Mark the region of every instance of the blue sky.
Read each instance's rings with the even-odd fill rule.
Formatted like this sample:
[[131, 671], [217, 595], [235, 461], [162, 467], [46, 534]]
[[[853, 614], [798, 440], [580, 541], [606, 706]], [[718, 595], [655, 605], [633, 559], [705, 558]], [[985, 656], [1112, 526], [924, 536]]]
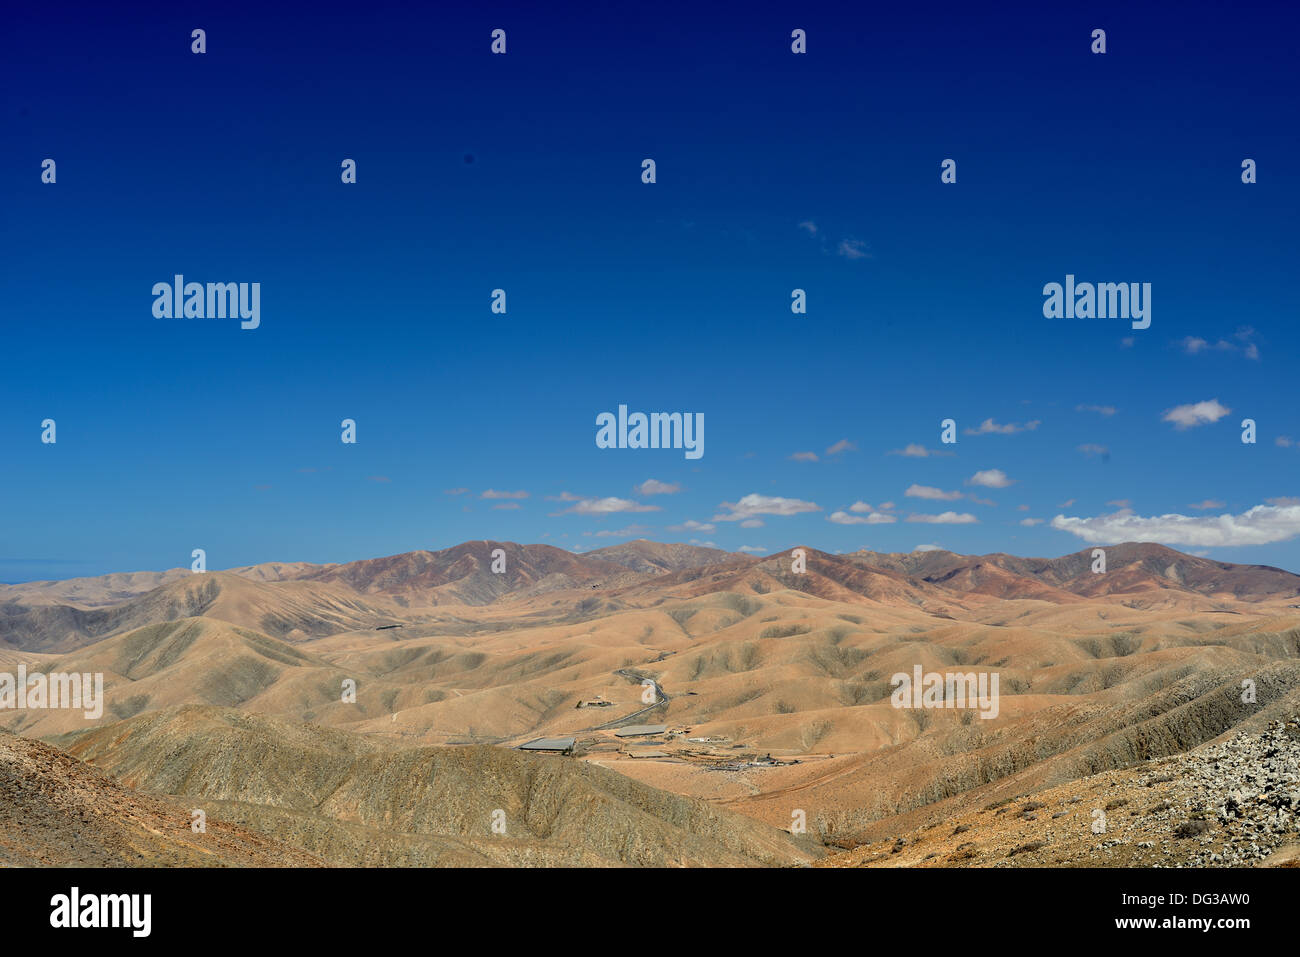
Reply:
[[[202, 546], [212, 569], [272, 560], [342, 561], [488, 538], [588, 549], [640, 536], [770, 552], [800, 542], [831, 550], [943, 548], [1055, 556], [1099, 542], [1145, 536], [1218, 559], [1300, 567], [1300, 409], [1295, 401], [1297, 168], [1292, 14], [1232, 6], [1029, 5], [990, 12], [971, 5], [880, 11], [857, 4], [719, 8], [664, 4], [593, 11], [371, 4], [351, 11], [164, 4], [132, 14], [21, 9], [0, 44], [5, 143], [0, 155], [3, 333], [0, 381], [0, 581], [182, 566]], [[1070, 274], [1080, 281], [1151, 283], [1152, 326], [1138, 331], [1121, 319], [1044, 319], [1042, 286]], [[154, 318], [151, 287], [179, 273], [194, 281], [261, 283], [261, 322]], [[618, 408], [703, 413], [706, 452], [596, 448], [596, 417]], [[940, 421], [957, 420], [958, 443], [940, 445]], [[488, 52], [495, 27], [507, 30], [507, 55]], [[808, 54], [790, 53], [793, 28], [807, 30]], [[208, 53], [190, 53], [192, 28], [206, 29]], [[807, 290], [808, 314], [791, 314], [792, 289]], [[357, 421], [357, 444], [339, 441], [343, 418]], [[1242, 159], [1258, 162], [1258, 183], [1241, 183]], [[507, 290], [507, 314], [489, 311], [494, 288]], [[943, 159], [957, 160], [957, 183], [939, 182]], [[342, 159], [357, 160], [357, 183], [340, 182]], [[1241, 443], [1241, 419], [1257, 421], [1257, 443]], [[40, 442], [43, 419], [57, 421], [57, 444]], [[1089, 52], [1096, 27], [1107, 30], [1107, 53]], [[43, 159], [57, 160], [57, 183], [41, 183]], [[645, 157], [657, 161], [655, 184], [640, 182]], [[649, 478], [679, 490], [644, 495]]]

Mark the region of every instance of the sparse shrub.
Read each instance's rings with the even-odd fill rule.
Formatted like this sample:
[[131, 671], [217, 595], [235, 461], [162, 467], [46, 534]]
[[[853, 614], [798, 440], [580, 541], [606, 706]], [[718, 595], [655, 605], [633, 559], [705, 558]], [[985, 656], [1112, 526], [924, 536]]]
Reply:
[[1046, 846], [1047, 842], [1043, 840], [1026, 843], [1013, 848], [1007, 853], [1007, 857], [1011, 857], [1021, 853], [1033, 852]]
[[1177, 826], [1173, 832], [1173, 836], [1177, 839], [1186, 839], [1195, 837], [1205, 833], [1209, 830], [1209, 823], [1203, 819], [1192, 819]]

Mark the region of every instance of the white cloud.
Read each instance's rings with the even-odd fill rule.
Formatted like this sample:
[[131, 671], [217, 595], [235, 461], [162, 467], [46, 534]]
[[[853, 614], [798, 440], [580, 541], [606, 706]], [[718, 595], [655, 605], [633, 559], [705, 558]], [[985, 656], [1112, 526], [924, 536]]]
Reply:
[[585, 533], [600, 537], [629, 537], [642, 535], [649, 530], [647, 526], [632, 524], [622, 529], [616, 530], [600, 530], [593, 533]]
[[759, 546], [751, 546], [745, 545], [739, 547], [736, 551], [748, 553], [762, 554], [766, 553], [767, 549]]
[[862, 512], [870, 512], [874, 511], [871, 505], [860, 500], [855, 502], [849, 507], [849, 511], [861, 513]]
[[749, 518], [740, 522], [740, 528], [757, 528], [764, 527], [764, 523], [763, 520], [756, 518]]
[[1085, 404], [1080, 404], [1075, 407], [1076, 411], [1084, 412], [1086, 411], [1095, 412], [1104, 416], [1113, 416], [1117, 411], [1114, 406], [1108, 406]]
[[1218, 500], [1206, 499], [1199, 503], [1191, 504], [1188, 506], [1193, 509], [1203, 510], [1219, 509], [1225, 507], [1225, 502]]
[[496, 510], [514, 510], [521, 509], [522, 506], [517, 502], [512, 501], [493, 505], [492, 508]]
[[912, 484], [905, 491], [905, 496], [933, 500], [949, 501], [963, 498], [961, 491], [954, 491], [948, 492], [935, 487]]
[[1268, 504], [1280, 507], [1296, 506], [1300, 505], [1300, 497], [1274, 497], [1265, 500]]
[[1020, 521], [1020, 525], [1028, 527], [1032, 527], [1043, 523], [1044, 520], [1039, 518], [1025, 518]]
[[646, 496], [661, 494], [674, 494], [681, 491], [681, 486], [677, 483], [672, 483], [662, 482], [655, 479], [647, 479], [646, 481], [635, 487], [634, 491], [641, 495]]
[[817, 235], [818, 231], [817, 225], [811, 221], [804, 221], [798, 224], [798, 228], [805, 230], [811, 235]]
[[943, 550], [942, 546], [935, 544], [922, 544], [915, 547], [914, 552], [923, 552]]
[[445, 489], [443, 494], [454, 496], [462, 495], [468, 491], [468, 489], [462, 487], [460, 488]]
[[1188, 336], [1176, 342], [1187, 355], [1194, 355], [1208, 351], [1241, 353], [1248, 359], [1259, 360], [1259, 348], [1253, 340], [1255, 333], [1252, 327], [1242, 327], [1233, 335], [1237, 342], [1220, 339], [1212, 344], [1202, 337]]
[[1188, 516], [1178, 514], [1144, 517], [1125, 510], [1113, 514], [1087, 518], [1056, 516], [1051, 522], [1052, 527], [1073, 534], [1090, 543], [1125, 542], [1157, 542], [1165, 544], [1209, 547], [1254, 545], [1285, 541], [1300, 533], [1300, 505], [1282, 506], [1258, 505], [1238, 515]]
[[848, 525], [863, 524], [887, 524], [896, 522], [896, 517], [877, 512], [864, 515], [856, 515], [840, 510], [832, 513], [827, 517], [828, 521], [838, 524]]
[[837, 248], [837, 252], [840, 256], [852, 260], [871, 258], [871, 253], [866, 243], [862, 241], [854, 239], [844, 239], [839, 244]]
[[956, 454], [950, 451], [936, 450], [931, 450], [920, 444], [915, 443], [911, 443], [900, 450], [891, 450], [886, 454], [893, 455], [900, 455], [910, 457], [950, 456]]
[[687, 520], [680, 524], [668, 527], [668, 531], [695, 531], [705, 533], [716, 531], [716, 526], [711, 523], [703, 523], [693, 520]]
[[559, 496], [547, 496], [545, 500], [552, 501], [559, 501], [563, 502], [576, 501], [581, 501], [582, 497], [566, 491], [562, 491]]
[[1004, 488], [1015, 483], [1002, 470], [998, 469], [977, 471], [967, 482], [972, 485], [993, 488]]
[[1180, 430], [1204, 424], [1217, 422], [1232, 410], [1224, 406], [1216, 399], [1178, 406], [1166, 411], [1162, 417], [1162, 421], [1172, 422]]
[[948, 511], [937, 515], [925, 514], [912, 514], [907, 517], [907, 522], [938, 524], [965, 524], [978, 523], [977, 517], [969, 513], [959, 513]]
[[1275, 440], [1275, 444], [1280, 447], [1291, 447], [1295, 444], [1294, 440], [1287, 436], [1278, 436]]
[[584, 499], [557, 514], [567, 514], [600, 515], [624, 512], [643, 512], [660, 510], [659, 506], [646, 505], [630, 500], [614, 497], [607, 497], [598, 499]]
[[1013, 434], [1023, 431], [1033, 431], [1041, 424], [1041, 420], [1034, 420], [1023, 424], [1017, 423], [998, 424], [991, 418], [987, 418], [976, 428], [966, 428], [963, 433], [968, 435], [991, 434]]
[[826, 449], [826, 455], [834, 455], [842, 453], [846, 451], [856, 451], [858, 446], [846, 439], [842, 439]]
[[816, 504], [792, 498], [766, 496], [752, 493], [745, 496], [735, 503], [722, 503], [719, 507], [730, 511], [715, 515], [713, 521], [741, 521], [761, 515], [789, 516], [801, 513], [822, 510]]
[[794, 461], [802, 461], [815, 462], [819, 461], [819, 458], [815, 452], [809, 451], [793, 453], [789, 458]]
[[1077, 450], [1088, 457], [1108, 455], [1109, 451], [1106, 447], [1098, 444], [1090, 443], [1086, 443], [1077, 447]]
[[480, 498], [485, 499], [523, 499], [529, 497], [528, 491], [500, 491], [492, 489], [487, 489], [481, 494]]

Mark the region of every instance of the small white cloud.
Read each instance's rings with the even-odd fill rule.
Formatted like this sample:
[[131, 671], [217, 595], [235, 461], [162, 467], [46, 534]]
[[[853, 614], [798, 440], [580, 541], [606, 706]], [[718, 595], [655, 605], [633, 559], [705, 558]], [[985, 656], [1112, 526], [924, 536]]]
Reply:
[[1171, 422], [1180, 430], [1218, 421], [1232, 410], [1222, 405], [1217, 398], [1196, 403], [1178, 406], [1166, 411], [1162, 417], [1162, 421]]
[[891, 450], [886, 454], [893, 455], [899, 455], [911, 457], [950, 456], [956, 454], [950, 451], [928, 449], [923, 445], [915, 443], [911, 443], [899, 450]]
[[858, 260], [872, 257], [867, 244], [862, 241], [854, 239], [845, 239], [840, 242], [837, 248], [837, 252], [840, 256], [852, 260]]
[[716, 531], [716, 526], [711, 523], [703, 523], [693, 520], [687, 520], [680, 524], [668, 527], [668, 531], [695, 531], [705, 533]]
[[1107, 447], [1098, 444], [1090, 443], [1078, 445], [1077, 450], [1088, 457], [1101, 456], [1105, 456], [1109, 454]]
[[1225, 502], [1218, 500], [1206, 499], [1199, 503], [1189, 505], [1190, 508], [1198, 510], [1204, 510], [1219, 509], [1225, 507]]
[[976, 428], [968, 428], [964, 430], [964, 434], [969, 435], [992, 434], [1013, 434], [1023, 431], [1033, 431], [1041, 424], [1041, 420], [1034, 420], [1023, 424], [1017, 423], [998, 424], [991, 418], [987, 418]]
[[681, 491], [681, 486], [677, 483], [662, 482], [655, 479], [648, 479], [634, 488], [639, 495], [647, 496], [661, 494], [674, 494]]
[[445, 489], [443, 494], [454, 496], [465, 494], [468, 490], [468, 488], [459, 488]]
[[977, 517], [969, 513], [957, 513], [952, 511], [936, 514], [913, 514], [908, 516], [907, 521], [917, 523], [940, 524], [967, 524], [978, 523]]
[[740, 528], [757, 528], [764, 527], [764, 523], [763, 520], [756, 518], [750, 518], [740, 522]]
[[643, 512], [660, 510], [659, 506], [646, 505], [630, 500], [614, 497], [606, 497], [598, 499], [583, 499], [558, 514], [602, 515], [623, 512]]
[[601, 530], [591, 533], [596, 537], [630, 537], [642, 535], [649, 530], [647, 526], [634, 524], [618, 530]]
[[1023, 526], [1030, 527], [1036, 526], [1043, 523], [1044, 520], [1039, 518], [1026, 518], [1021, 520], [1019, 524]]
[[1176, 342], [1188, 356], [1210, 351], [1240, 353], [1249, 359], [1255, 360], [1259, 359], [1259, 348], [1253, 340], [1256, 331], [1250, 327], [1241, 327], [1234, 335], [1236, 342], [1220, 339], [1213, 343], [1201, 337], [1188, 336]]
[[530, 497], [528, 491], [500, 491], [492, 489], [487, 489], [480, 496], [481, 499], [522, 499]]
[[1082, 404], [1075, 407], [1076, 411], [1085, 412], [1094, 412], [1108, 417], [1116, 414], [1116, 408], [1112, 406]]
[[850, 511], [859, 513], [875, 511], [874, 510], [871, 505], [860, 500], [853, 503], [849, 508]]
[[934, 487], [912, 484], [905, 491], [905, 496], [931, 500], [940, 500], [949, 501], [963, 498], [961, 491], [947, 491]]
[[809, 451], [793, 453], [789, 458], [794, 461], [800, 461], [815, 462], [819, 461], [819, 458], [815, 452]]
[[1015, 480], [1010, 479], [1001, 469], [979, 470], [966, 482], [971, 485], [992, 488], [1004, 488], [1014, 484]]
[[751, 546], [746, 545], [738, 547], [737, 551], [748, 553], [762, 554], [766, 553], [767, 549], [760, 546]]
[[842, 439], [826, 449], [826, 455], [835, 455], [840, 454], [846, 451], [856, 451], [858, 446], [846, 439]]
[[802, 513], [821, 510], [817, 504], [796, 499], [773, 496], [766, 496], [754, 493], [742, 497], [737, 503], [722, 503], [719, 507], [729, 511], [715, 515], [713, 521], [741, 521], [761, 515], [789, 516]]
[[840, 510], [832, 513], [827, 517], [828, 521], [838, 524], [846, 525], [869, 524], [887, 524], [897, 522], [897, 517], [876, 512], [865, 515], [856, 514]]
[[1275, 444], [1280, 447], [1288, 448], [1293, 446], [1295, 443], [1293, 439], [1287, 436], [1278, 436], [1275, 440]]
[[802, 229], [814, 236], [818, 234], [818, 226], [812, 221], [804, 221], [798, 224], [798, 228]]
[[922, 544], [916, 546], [914, 549], [915, 552], [924, 552], [944, 550], [941, 545], [933, 544]]
[[492, 508], [495, 510], [514, 510], [521, 509], [522, 506], [517, 502], [506, 502], [493, 505]]

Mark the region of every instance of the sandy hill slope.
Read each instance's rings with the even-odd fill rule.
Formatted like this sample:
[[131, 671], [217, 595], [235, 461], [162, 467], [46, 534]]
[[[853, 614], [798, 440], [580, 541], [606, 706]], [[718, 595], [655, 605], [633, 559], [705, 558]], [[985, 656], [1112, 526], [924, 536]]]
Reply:
[[377, 695], [369, 677], [347, 672], [301, 648], [222, 621], [193, 617], [148, 626], [92, 644], [61, 657], [40, 656], [40, 662], [28, 665], [28, 671], [103, 675], [105, 704], [102, 719], [87, 718], [83, 709], [33, 709], [0, 711], [0, 727], [31, 736], [49, 736], [184, 703], [200, 703], [298, 714], [341, 704], [343, 679], [352, 678]]
[[[189, 706], [146, 715], [60, 740], [72, 755], [106, 770], [127, 786], [155, 793], [184, 795], [186, 802], [215, 808], [222, 819], [237, 821], [338, 864], [393, 865], [787, 865], [807, 862], [818, 855], [813, 844], [705, 803], [662, 792], [613, 773], [557, 756], [539, 756], [493, 747], [445, 748], [404, 747], [382, 738], [275, 720], [232, 710]], [[505, 824], [505, 834], [492, 832], [494, 816]]]
[[131, 791], [102, 772], [49, 745], [0, 732], [0, 866], [256, 866], [322, 866], [321, 859], [210, 815], [203, 834], [192, 831], [191, 807]]
[[1181, 867], [1300, 866], [1300, 718], [1262, 722], [1182, 754], [1081, 778], [1064, 785], [1029, 787], [1024, 780], [1000, 797], [987, 790], [921, 813], [881, 821], [863, 842], [847, 841], [848, 850], [824, 859], [818, 866], [843, 867], [880, 866], [1072, 866]]

